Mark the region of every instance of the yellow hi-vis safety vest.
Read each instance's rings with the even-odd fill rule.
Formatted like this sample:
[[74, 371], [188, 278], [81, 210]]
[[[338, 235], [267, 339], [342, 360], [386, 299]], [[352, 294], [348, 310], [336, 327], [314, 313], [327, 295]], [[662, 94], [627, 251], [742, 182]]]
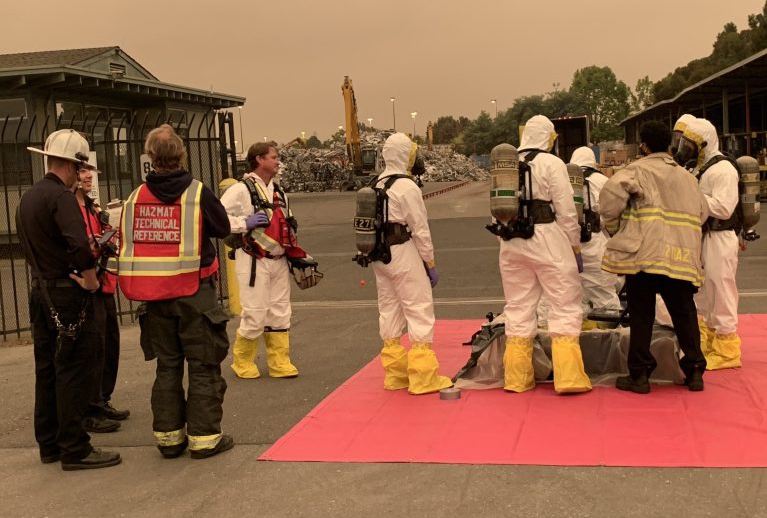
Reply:
[[198, 291], [201, 277], [200, 267], [201, 261], [202, 220], [200, 205], [203, 184], [194, 178], [190, 185], [173, 204], [164, 204], [143, 184], [133, 191], [124, 205], [121, 223], [121, 243], [118, 261], [118, 271], [120, 287], [129, 300], [147, 301], [165, 300], [193, 295]]

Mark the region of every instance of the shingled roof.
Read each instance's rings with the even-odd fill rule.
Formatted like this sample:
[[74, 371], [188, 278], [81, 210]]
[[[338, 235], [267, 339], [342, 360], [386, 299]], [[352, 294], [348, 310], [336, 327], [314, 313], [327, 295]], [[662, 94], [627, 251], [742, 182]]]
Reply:
[[61, 50], [56, 50], [33, 52], [10, 54], [0, 54], [0, 69], [19, 68], [41, 66], [68, 65], [74, 66], [82, 62], [104, 53], [113, 51], [120, 47], [101, 47], [97, 48], [92, 48]]

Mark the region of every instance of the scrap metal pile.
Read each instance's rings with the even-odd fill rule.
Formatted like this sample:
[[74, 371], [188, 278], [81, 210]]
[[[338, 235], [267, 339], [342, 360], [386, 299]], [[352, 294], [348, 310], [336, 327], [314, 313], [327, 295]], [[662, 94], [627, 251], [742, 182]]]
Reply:
[[[350, 176], [351, 166], [346, 158], [345, 146], [339, 144], [335, 149], [304, 149], [293, 147], [280, 149], [281, 171], [280, 184], [288, 192], [300, 192], [337, 191]], [[423, 145], [420, 149], [424, 157], [426, 172], [422, 177], [423, 181], [438, 182], [446, 182], [470, 180], [484, 180], [489, 178], [489, 172], [472, 159], [451, 151], [428, 151]], [[362, 143], [366, 146], [375, 146], [380, 150], [389, 133], [385, 132], [369, 132], [362, 135]]]
[[279, 150], [281, 164], [279, 181], [282, 188], [289, 192], [313, 192], [339, 190], [340, 185], [349, 177], [349, 171], [346, 166], [345, 150], [341, 148], [331, 149], [304, 149], [293, 147]]

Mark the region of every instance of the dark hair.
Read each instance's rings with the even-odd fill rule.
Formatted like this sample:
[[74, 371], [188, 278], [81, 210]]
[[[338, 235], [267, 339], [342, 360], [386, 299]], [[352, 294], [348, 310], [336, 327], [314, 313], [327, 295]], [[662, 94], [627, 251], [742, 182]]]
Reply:
[[272, 141], [270, 142], [258, 142], [250, 146], [246, 156], [246, 160], [251, 171], [255, 171], [258, 167], [257, 157], [263, 157], [267, 155], [272, 148], [277, 149], [277, 144]]
[[671, 143], [672, 137], [671, 131], [665, 123], [653, 120], [646, 122], [641, 125], [639, 130], [640, 142], [645, 144], [650, 152], [662, 152], [667, 151]]

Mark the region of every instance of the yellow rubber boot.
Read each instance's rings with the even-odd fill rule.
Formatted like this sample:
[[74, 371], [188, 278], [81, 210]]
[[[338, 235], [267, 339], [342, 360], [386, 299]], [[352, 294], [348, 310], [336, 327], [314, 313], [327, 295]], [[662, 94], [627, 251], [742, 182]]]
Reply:
[[533, 337], [519, 336], [508, 336], [505, 343], [506, 347], [503, 359], [504, 369], [504, 390], [520, 393], [533, 389], [535, 386], [534, 371], [532, 360], [533, 348]]
[[241, 378], [259, 378], [260, 374], [259, 370], [255, 363], [257, 351], [258, 340], [245, 338], [237, 331], [235, 341], [232, 348], [232, 352], [233, 362], [231, 367], [237, 376]]
[[399, 337], [385, 340], [381, 353], [381, 362], [385, 372], [384, 383], [384, 390], [398, 390], [407, 388], [409, 384], [408, 375], [408, 355], [406, 349], [401, 345]]
[[705, 357], [707, 358], [713, 353], [712, 344], [715, 335], [715, 331], [710, 329], [706, 325], [705, 320], [702, 316], [698, 316], [698, 322], [700, 333], [700, 337], [701, 349]]
[[714, 370], [730, 368], [741, 367], [741, 340], [736, 333], [724, 334], [715, 334], [712, 341], [710, 353], [705, 355], [707, 362], [707, 370]]
[[289, 331], [279, 331], [277, 332], [265, 332], [264, 336], [267, 353], [267, 361], [270, 377], [283, 378], [290, 378], [298, 376], [298, 370], [291, 362], [289, 356]]
[[425, 394], [435, 392], [452, 386], [452, 382], [448, 377], [438, 374], [439, 366], [436, 355], [432, 349], [430, 344], [426, 342], [414, 342], [407, 356], [408, 392], [411, 394]]
[[592, 387], [590, 380], [585, 373], [579, 342], [578, 336], [552, 336], [552, 363], [554, 375], [554, 383], [555, 391], [559, 393], [577, 393], [590, 391]]

